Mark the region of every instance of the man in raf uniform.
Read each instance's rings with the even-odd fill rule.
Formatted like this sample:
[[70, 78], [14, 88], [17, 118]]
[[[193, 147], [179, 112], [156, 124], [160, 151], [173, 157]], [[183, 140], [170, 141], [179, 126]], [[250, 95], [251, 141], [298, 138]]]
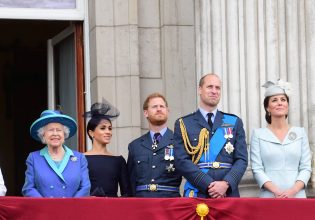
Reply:
[[174, 163], [173, 133], [166, 125], [168, 117], [169, 111], [167, 102], [164, 96], [158, 93], [153, 93], [147, 97], [143, 105], [144, 116], [147, 118], [150, 131], [130, 143], [128, 147], [129, 152], [127, 164], [130, 176], [132, 191], [133, 196], [140, 197], [180, 197], [179, 188], [182, 178], [178, 173]]
[[200, 100], [199, 109], [195, 112], [179, 119], [175, 123], [174, 139], [175, 145], [175, 165], [179, 173], [183, 175], [187, 181], [184, 187], [184, 196], [189, 197], [215, 198], [230, 197], [239, 197], [238, 185], [243, 175], [246, 170], [248, 161], [247, 148], [242, 120], [235, 115], [225, 113], [218, 110], [217, 106], [220, 100], [221, 94], [221, 81], [218, 75], [210, 73], [201, 78], [199, 84], [199, 90]]

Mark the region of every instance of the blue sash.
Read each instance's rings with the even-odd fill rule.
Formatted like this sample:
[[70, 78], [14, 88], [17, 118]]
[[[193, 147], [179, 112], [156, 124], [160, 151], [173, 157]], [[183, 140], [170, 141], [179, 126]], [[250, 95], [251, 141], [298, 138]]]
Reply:
[[[236, 116], [228, 115], [224, 114], [223, 123], [221, 127], [217, 128], [214, 134], [210, 140], [209, 143], [209, 148], [207, 152], [203, 152], [203, 153], [199, 161], [199, 163], [210, 162], [214, 162], [220, 152], [224, 146], [226, 142], [226, 138], [224, 137], [225, 133], [225, 128], [234, 128], [237, 118]], [[197, 194], [199, 190], [187, 181], [186, 182], [184, 186], [184, 196], [186, 197], [190, 197], [189, 194], [193, 189], [194, 193], [193, 197], [197, 197]], [[207, 173], [209, 169], [210, 168], [202, 168], [201, 171], [205, 173]]]

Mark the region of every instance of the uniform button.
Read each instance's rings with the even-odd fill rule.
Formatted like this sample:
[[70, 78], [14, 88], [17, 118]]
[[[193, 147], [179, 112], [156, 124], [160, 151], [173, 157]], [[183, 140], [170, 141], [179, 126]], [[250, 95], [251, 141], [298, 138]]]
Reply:
[[62, 198], [66, 198], [64, 195]]
[[157, 153], [153, 153], [154, 157], [156, 154]]
[[154, 164], [152, 167], [153, 169], [157, 167], [155, 166]]
[[141, 161], [137, 161], [138, 165], [140, 162]]
[[55, 187], [52, 185], [49, 187], [52, 189]]
[[156, 180], [152, 179], [151, 178], [151, 182], [154, 182]]
[[67, 186], [62, 186], [63, 189], [67, 188], [65, 187]]

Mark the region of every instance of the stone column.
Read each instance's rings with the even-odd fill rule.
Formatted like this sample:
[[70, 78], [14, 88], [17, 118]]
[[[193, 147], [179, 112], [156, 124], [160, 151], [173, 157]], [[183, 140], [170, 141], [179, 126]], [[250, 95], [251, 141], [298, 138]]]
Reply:
[[138, 13], [137, 0], [91, 0], [89, 3], [90, 25], [90, 36], [91, 88], [91, 95], [92, 103], [96, 101], [101, 101], [103, 97], [118, 108], [121, 113], [117, 120], [113, 121], [114, 128], [112, 142], [108, 149], [115, 154], [127, 156], [127, 145], [133, 137], [140, 135], [140, 93], [139, 66]]
[[[275, 80], [280, 79], [291, 81], [294, 93], [290, 100], [289, 123], [295, 126], [304, 126], [309, 132], [310, 143], [313, 150], [315, 134], [314, 99], [312, 95], [315, 81], [314, 72], [314, 36], [315, 4], [310, 0], [301, 1], [293, 0], [286, 1], [282, 0], [225, 1], [215, 0], [198, 0], [195, 9], [196, 19], [196, 69], [198, 78], [206, 72], [215, 72], [221, 76], [223, 82], [222, 99], [219, 109], [239, 115], [243, 119], [247, 137], [247, 142], [250, 143], [251, 132], [255, 128], [266, 126], [263, 107], [264, 89], [261, 87], [266, 80]], [[242, 196], [256, 196], [258, 191], [249, 166], [240, 185]], [[311, 179], [315, 187], [315, 180]]]
[[[179, 117], [196, 109], [196, 85], [195, 62], [194, 20], [194, 0], [179, 0], [175, 1], [163, 0], [139, 0], [139, 26], [140, 70], [140, 98], [142, 103], [148, 94], [155, 92], [159, 92], [165, 95], [168, 101], [170, 109], [170, 117], [167, 125], [173, 130], [174, 121]], [[148, 126], [146, 120], [143, 116], [141, 125], [143, 132], [147, 131]]]
[[[306, 14], [305, 18], [306, 24], [305, 28], [306, 32], [306, 67], [308, 83], [307, 82], [308, 94], [308, 104], [309, 112], [308, 110], [309, 122], [309, 138], [312, 150], [315, 151], [315, 143], [314, 145], [315, 139], [315, 98], [314, 94], [315, 78], [315, 61], [314, 63], [315, 57], [315, 2], [311, 0], [305, 0], [305, 14]], [[313, 188], [315, 188], [315, 171], [314, 166], [315, 162], [313, 158], [313, 173], [311, 181]]]

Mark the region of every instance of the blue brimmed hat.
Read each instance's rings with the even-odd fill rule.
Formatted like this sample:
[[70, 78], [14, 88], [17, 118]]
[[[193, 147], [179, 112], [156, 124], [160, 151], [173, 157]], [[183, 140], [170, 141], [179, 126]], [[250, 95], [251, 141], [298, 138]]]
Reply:
[[68, 127], [70, 131], [69, 133], [69, 137], [68, 138], [72, 137], [76, 132], [77, 130], [77, 125], [74, 119], [69, 116], [63, 114], [59, 111], [55, 110], [46, 110], [41, 113], [40, 118], [33, 122], [33, 123], [30, 128], [30, 133], [33, 139], [40, 141], [41, 141], [38, 135], [37, 131], [42, 127], [50, 123], [59, 123]]

